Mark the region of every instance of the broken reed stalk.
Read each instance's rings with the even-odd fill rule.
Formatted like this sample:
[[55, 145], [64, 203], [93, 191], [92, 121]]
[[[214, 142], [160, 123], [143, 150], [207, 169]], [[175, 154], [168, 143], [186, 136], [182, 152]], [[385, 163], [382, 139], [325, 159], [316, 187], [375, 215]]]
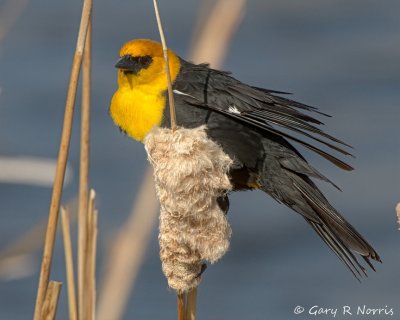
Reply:
[[50, 281], [48, 287], [46, 291], [45, 298], [44, 300], [40, 318], [42, 320], [55, 320], [59, 295], [61, 290], [62, 284], [61, 282], [54, 281]]
[[90, 237], [91, 251], [89, 267], [89, 287], [91, 291], [90, 298], [91, 298], [89, 312], [90, 317], [87, 318], [91, 320], [96, 320], [96, 299], [97, 295], [96, 278], [96, 269], [97, 247], [98, 223], [98, 211], [94, 209], [93, 214], [91, 233]]
[[84, 280], [83, 297], [84, 295], [83, 303], [80, 307], [80, 319], [93, 320], [95, 319], [95, 303], [96, 295], [95, 276], [96, 270], [95, 266], [96, 258], [97, 223], [98, 217], [97, 219], [98, 214], [95, 208], [95, 199], [96, 195], [94, 190], [90, 190], [90, 197], [89, 199], [87, 217], [88, 216], [86, 233], [87, 237], [87, 241], [85, 245], [87, 253], [85, 258], [83, 274], [82, 276]]
[[165, 64], [165, 68], [168, 84], [168, 95], [170, 112], [171, 124], [171, 128], [174, 132], [176, 129], [177, 123], [176, 118], [176, 114], [174, 98], [172, 87], [171, 75], [170, 74], [168, 54], [168, 49], [165, 38], [162, 25], [160, 16], [158, 8], [157, 0], [153, 0], [156, 18], [161, 40], [162, 45], [163, 49]]
[[65, 252], [67, 276], [69, 313], [69, 319], [72, 320], [80, 319], [91, 320], [95, 320], [95, 311], [96, 289], [95, 281], [96, 267], [97, 231], [98, 214], [95, 208], [95, 194], [94, 190], [90, 190], [90, 198], [88, 202], [88, 209], [86, 214], [87, 220], [85, 233], [86, 237], [86, 241], [84, 245], [86, 251], [83, 269], [84, 274], [79, 276], [84, 280], [83, 287], [83, 303], [77, 307], [77, 301], [75, 291], [72, 251], [72, 247], [70, 231], [69, 213], [63, 208], [61, 208]]
[[75, 281], [73, 260], [72, 243], [71, 239], [70, 224], [70, 215], [68, 211], [63, 207], [61, 207], [62, 226], [64, 243], [64, 248], [66, 265], [67, 283], [68, 298], [69, 316], [69, 320], [77, 320], [78, 318], [77, 303], [76, 296]]
[[[82, 307], [85, 303], [84, 290], [84, 272], [85, 258], [88, 253], [86, 249], [87, 237], [88, 206], [89, 188], [89, 167], [90, 135], [90, 114], [91, 92], [91, 26], [92, 24], [90, 19], [88, 28], [83, 56], [82, 69], [82, 90], [81, 113], [81, 126], [80, 149], [79, 194], [78, 225], [78, 289], [79, 303]], [[83, 313], [80, 313], [79, 318], [84, 320]], [[80, 312], [83, 312], [83, 308], [79, 308]]]
[[51, 201], [42, 262], [39, 280], [34, 316], [34, 320], [40, 320], [40, 316], [43, 303], [48, 284], [53, 254], [61, 197], [69, 149], [72, 125], [75, 101], [78, 81], [86, 37], [92, 9], [92, 0], [84, 0], [79, 30], [77, 42], [73, 60], [66, 102], [63, 126], [55, 176]]

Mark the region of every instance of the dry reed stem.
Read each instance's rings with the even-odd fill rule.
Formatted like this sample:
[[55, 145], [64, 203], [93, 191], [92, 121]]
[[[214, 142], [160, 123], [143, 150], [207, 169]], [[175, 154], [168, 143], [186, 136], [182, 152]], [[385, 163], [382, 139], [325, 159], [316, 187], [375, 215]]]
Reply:
[[48, 287], [46, 291], [45, 298], [43, 304], [42, 310], [41, 311], [41, 315], [40, 319], [43, 320], [54, 320], [56, 315], [58, 300], [62, 285], [62, 283], [60, 282], [54, 281], [50, 281]]
[[95, 201], [96, 195], [94, 190], [90, 190], [87, 214], [86, 235], [86, 241], [85, 246], [86, 254], [84, 258], [83, 274], [80, 276], [83, 280], [83, 291], [82, 293], [83, 297], [82, 302], [79, 306], [79, 318], [87, 320], [94, 319], [95, 303], [95, 272], [96, 244], [95, 244], [97, 236], [97, 213], [95, 209]]
[[168, 83], [168, 92], [169, 104], [171, 124], [171, 128], [173, 131], [175, 130], [177, 125], [176, 116], [174, 97], [172, 88], [172, 84], [169, 65], [168, 53], [168, 49], [165, 38], [162, 25], [160, 16], [158, 8], [157, 0], [153, 0], [156, 18], [159, 31], [164, 54], [165, 66], [166, 75]]
[[[168, 93], [170, 113], [171, 128], [173, 131], [176, 130], [176, 113], [175, 108], [174, 97], [172, 88], [172, 84], [169, 67], [168, 50], [164, 34], [160, 16], [157, 3], [157, 0], [153, 0], [156, 17], [161, 40], [164, 54], [165, 66], [166, 73], [168, 86]], [[180, 294], [178, 294], [178, 319], [181, 319], [181, 315], [183, 317], [182, 319], [184, 320], [185, 314], [185, 305], [179, 305], [180, 299]], [[181, 309], [183, 306], [183, 314]]]
[[91, 284], [91, 301], [90, 312], [91, 320], [96, 320], [96, 301], [97, 297], [96, 274], [96, 269], [97, 247], [98, 225], [98, 211], [94, 209], [93, 215], [93, 219], [91, 241], [92, 248], [91, 252], [90, 269], [91, 278], [90, 276]]
[[88, 244], [87, 242], [88, 250], [88, 255], [86, 263], [87, 280], [86, 283], [87, 285], [85, 293], [87, 295], [86, 304], [86, 313], [84, 319], [93, 320], [95, 319], [95, 311], [96, 289], [96, 283], [95, 279], [96, 271], [96, 251], [97, 229], [97, 223], [98, 215], [97, 210], [93, 210], [90, 212], [88, 228]]
[[65, 172], [69, 150], [74, 108], [78, 81], [86, 35], [90, 19], [92, 6], [92, 0], [84, 0], [81, 19], [78, 36], [71, 72], [65, 108], [65, 112], [62, 132], [55, 177], [50, 207], [42, 262], [35, 308], [34, 320], [40, 320], [40, 315], [46, 290], [48, 284], [53, 254], [60, 202], [63, 186]]
[[[89, 176], [89, 161], [90, 139], [90, 114], [91, 92], [91, 26], [92, 24], [90, 19], [88, 28], [82, 63], [82, 91], [81, 114], [81, 126], [80, 149], [80, 168], [79, 185], [78, 238], [78, 274], [79, 304], [84, 305], [84, 299], [83, 295], [84, 291], [84, 268], [86, 256], [88, 254], [86, 249], [87, 237], [86, 233], [87, 229], [88, 210]], [[80, 312], [83, 312], [83, 308], [79, 308]], [[83, 319], [83, 314], [80, 314], [80, 318]]]
[[187, 312], [186, 316], [186, 320], [196, 320], [196, 316], [197, 298], [197, 287], [196, 287], [189, 290], [187, 296], [187, 305], [186, 310]]
[[187, 320], [186, 317], [186, 292], [182, 292], [177, 294], [177, 306], [178, 320]]
[[75, 281], [73, 261], [72, 243], [71, 239], [70, 222], [70, 216], [68, 211], [63, 207], [61, 207], [62, 227], [63, 231], [64, 245], [65, 259], [66, 263], [67, 283], [68, 298], [69, 314], [69, 320], [78, 320], [78, 313], [76, 296]]
[[102, 284], [101, 293], [99, 298], [97, 315], [99, 320], [121, 319], [127, 303], [131, 289], [137, 277], [151, 236], [151, 232], [154, 228], [158, 213], [158, 203], [154, 185], [152, 168], [148, 167], [143, 178], [140, 189], [133, 205], [131, 213], [128, 220], [117, 234], [107, 257], [107, 263], [105, 267], [105, 274]]
[[89, 299], [88, 306], [87, 310], [88, 312], [85, 319], [92, 320], [96, 319], [95, 313], [96, 309], [96, 259], [97, 241], [98, 227], [97, 228], [98, 221], [98, 211], [95, 209], [93, 201], [92, 211], [90, 213], [89, 227], [88, 232], [89, 232], [88, 243], [89, 247], [88, 254], [87, 266], [88, 282], [88, 295]]

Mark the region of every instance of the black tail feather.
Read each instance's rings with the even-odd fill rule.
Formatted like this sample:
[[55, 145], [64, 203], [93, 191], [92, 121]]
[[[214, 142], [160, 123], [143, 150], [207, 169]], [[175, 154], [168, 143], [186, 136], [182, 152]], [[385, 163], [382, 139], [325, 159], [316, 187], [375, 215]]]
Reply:
[[[362, 275], [367, 276], [365, 268], [360, 264], [355, 256], [343, 242], [326, 226], [314, 222], [306, 218], [307, 221], [328, 246], [339, 258], [348, 268], [359, 282]], [[368, 262], [370, 266], [372, 264], [364, 257]]]
[[376, 252], [364, 239], [328, 202], [320, 193], [314, 184], [308, 179], [305, 180], [297, 175], [297, 183], [294, 181], [294, 186], [300, 191], [308, 205], [313, 209], [320, 221], [312, 221], [308, 218], [304, 217], [318, 234], [325, 242], [345, 264], [356, 277], [359, 281], [361, 279], [355, 274], [367, 276], [365, 268], [359, 262], [352, 251], [358, 252], [371, 269], [375, 271], [374, 267], [369, 259], [373, 259], [380, 262], [379, 256]]

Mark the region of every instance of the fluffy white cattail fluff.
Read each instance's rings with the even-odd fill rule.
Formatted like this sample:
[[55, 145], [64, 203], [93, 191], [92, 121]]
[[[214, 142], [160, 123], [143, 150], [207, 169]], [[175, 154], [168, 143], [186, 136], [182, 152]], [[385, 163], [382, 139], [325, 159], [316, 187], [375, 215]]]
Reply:
[[199, 284], [203, 261], [215, 262], [224, 255], [228, 248], [231, 234], [231, 229], [224, 213], [217, 204], [217, 199], [225, 195], [232, 187], [227, 174], [232, 163], [230, 157], [223, 152], [221, 148], [207, 137], [204, 126], [193, 129], [180, 128], [174, 131], [166, 128], [154, 128], [146, 137], [144, 141], [148, 157], [154, 168], [154, 174], [157, 193], [161, 204], [159, 242], [163, 273], [167, 276], [169, 286], [179, 292], [195, 287]]

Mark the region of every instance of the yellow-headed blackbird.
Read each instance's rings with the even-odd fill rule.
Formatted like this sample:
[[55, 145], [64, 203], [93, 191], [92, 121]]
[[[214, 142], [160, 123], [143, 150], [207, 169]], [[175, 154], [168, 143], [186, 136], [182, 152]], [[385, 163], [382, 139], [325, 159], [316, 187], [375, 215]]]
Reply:
[[[352, 167], [321, 149], [301, 139], [302, 135], [345, 155], [351, 155], [337, 145], [348, 145], [316, 127], [322, 122], [304, 112], [312, 112], [325, 115], [313, 107], [282, 97], [283, 93], [248, 85], [233, 78], [230, 73], [212, 69], [206, 64], [194, 64], [184, 60], [170, 50], [168, 54], [176, 106], [177, 122], [180, 127], [191, 128], [206, 124], [208, 137], [218, 143], [235, 162], [229, 174], [235, 190], [260, 189], [300, 214], [325, 242], [346, 265], [357, 278], [366, 271], [354, 255], [358, 252], [373, 270], [374, 268], [369, 259], [381, 261], [378, 254], [363, 238], [330, 204], [311, 179], [315, 178], [329, 182], [330, 181], [310, 165], [305, 159], [287, 140], [294, 141], [317, 153], [344, 170], [352, 170]], [[118, 89], [113, 96], [110, 108], [110, 114], [117, 126], [129, 136], [141, 142], [153, 126], [170, 127], [170, 119], [167, 96], [167, 84], [163, 53], [160, 43], [149, 40], [141, 39], [130, 41], [124, 44], [120, 51], [120, 58], [116, 65], [118, 69]], [[227, 207], [226, 199], [220, 203]]]

